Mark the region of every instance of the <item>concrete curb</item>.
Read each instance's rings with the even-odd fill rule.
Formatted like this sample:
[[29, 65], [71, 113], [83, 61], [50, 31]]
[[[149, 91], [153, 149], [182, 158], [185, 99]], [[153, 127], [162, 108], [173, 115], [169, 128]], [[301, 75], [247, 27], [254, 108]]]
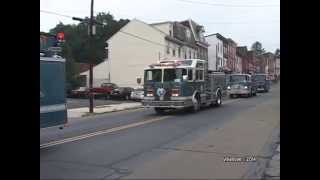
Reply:
[[97, 107], [94, 108], [94, 113], [92, 114], [89, 113], [89, 111], [88, 107], [72, 109], [68, 109], [68, 118], [79, 118], [83, 117], [92, 116], [100, 114], [115, 112], [129, 110], [135, 109], [142, 108], [142, 104], [140, 103], [122, 103], [124, 104], [109, 105]]
[[86, 117], [98, 115], [109, 113], [115, 112], [119, 112], [129, 110], [140, 109], [144, 108], [142, 106], [140, 107], [134, 107], [130, 108], [122, 109], [113, 110], [99, 113], [95, 113], [91, 114], [88, 112], [83, 115], [82, 116], [82, 117]]

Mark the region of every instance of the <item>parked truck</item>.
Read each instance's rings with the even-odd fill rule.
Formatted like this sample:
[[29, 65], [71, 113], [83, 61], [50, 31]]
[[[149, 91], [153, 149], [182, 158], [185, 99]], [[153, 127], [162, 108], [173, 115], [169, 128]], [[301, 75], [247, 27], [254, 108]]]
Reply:
[[57, 53], [51, 50], [54, 46], [48, 43], [47, 39], [52, 39], [53, 42], [56, 37], [52, 36], [48, 37], [40, 34], [40, 128], [57, 127], [63, 127], [67, 122], [66, 92], [65, 87], [65, 59], [61, 58], [62, 57], [56, 55]]
[[222, 97], [226, 95], [226, 75], [222, 72], [212, 72], [208, 71], [208, 66], [207, 61], [198, 59], [187, 59], [185, 60], [168, 60], [158, 61], [160, 63], [152, 64], [144, 70], [144, 98], [142, 101], [142, 105], [147, 108], [153, 108], [157, 113], [162, 114], [171, 109], [181, 109], [179, 108], [189, 109], [194, 112], [198, 111], [203, 106], [220, 106], [222, 103]]

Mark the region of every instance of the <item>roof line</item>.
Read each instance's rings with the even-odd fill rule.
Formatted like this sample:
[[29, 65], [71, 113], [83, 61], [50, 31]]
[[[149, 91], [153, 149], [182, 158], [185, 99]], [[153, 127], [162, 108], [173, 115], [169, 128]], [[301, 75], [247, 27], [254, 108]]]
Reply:
[[157, 25], [161, 24], [172, 23], [172, 21], [163, 21], [165, 22], [152, 23], [148, 25]]

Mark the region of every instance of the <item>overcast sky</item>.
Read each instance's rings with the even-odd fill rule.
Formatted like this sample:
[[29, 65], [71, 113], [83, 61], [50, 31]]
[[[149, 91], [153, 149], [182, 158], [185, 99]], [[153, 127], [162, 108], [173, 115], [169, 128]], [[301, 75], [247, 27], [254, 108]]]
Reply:
[[[116, 19], [125, 18], [131, 19], [136, 18], [149, 23], [165, 21], [178, 21], [190, 18], [199, 24], [203, 25], [205, 29], [205, 34], [219, 33], [228, 38], [232, 38], [240, 46], [248, 46], [249, 49], [254, 41], [260, 41], [265, 49], [268, 51], [274, 52], [276, 48], [280, 47], [280, 0], [94, 0], [94, 9], [95, 13], [100, 12], [110, 12]], [[55, 12], [61, 14], [71, 16], [84, 17], [90, 15], [90, 4], [91, 0], [40, 0], [40, 10]], [[70, 18], [51, 14], [44, 13], [40, 11], [40, 31], [48, 32], [52, 28], [58, 23], [70, 24], [77, 23]]]

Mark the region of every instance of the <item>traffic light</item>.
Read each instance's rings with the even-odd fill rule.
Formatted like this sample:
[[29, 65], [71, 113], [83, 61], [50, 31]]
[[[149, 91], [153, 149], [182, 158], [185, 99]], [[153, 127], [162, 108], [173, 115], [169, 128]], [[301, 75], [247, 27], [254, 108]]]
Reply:
[[57, 38], [58, 42], [64, 42], [65, 41], [64, 38], [64, 33], [62, 32], [60, 32], [57, 34]]

